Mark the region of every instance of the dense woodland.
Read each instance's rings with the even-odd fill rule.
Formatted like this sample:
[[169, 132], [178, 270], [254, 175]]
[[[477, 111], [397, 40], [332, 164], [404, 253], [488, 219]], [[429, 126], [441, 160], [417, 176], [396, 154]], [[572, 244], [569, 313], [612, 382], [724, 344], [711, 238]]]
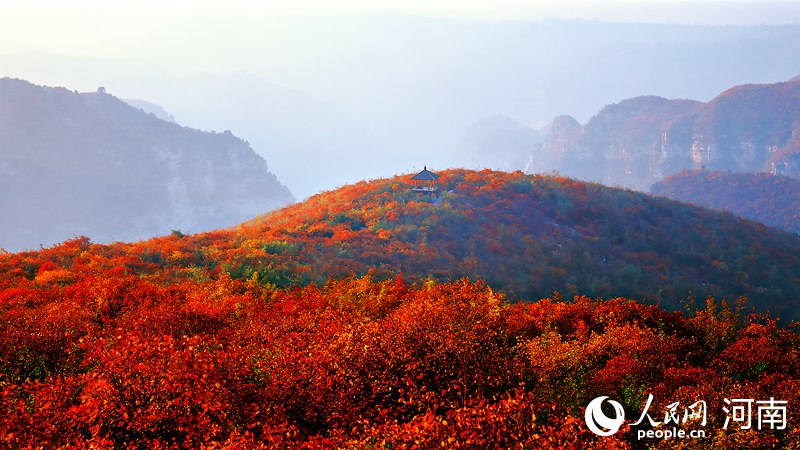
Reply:
[[729, 211], [737, 215], [766, 224], [770, 226], [794, 233], [800, 233], [800, 183], [797, 179], [764, 173], [739, 173], [699, 170], [697, 171], [683, 171], [666, 178], [652, 187], [650, 191], [656, 194], [717, 210]]
[[[778, 327], [772, 318], [740, 315], [709, 300], [707, 306], [686, 315], [623, 299], [596, 301], [581, 296], [567, 302], [558, 297], [529, 304], [508, 304], [502, 295], [480, 282], [425, 283], [412, 287], [400, 277], [378, 283], [367, 277], [330, 281], [324, 286], [282, 290], [224, 276], [204, 282], [185, 281], [168, 286], [115, 269], [65, 285], [53, 269], [40, 272], [39, 286], [8, 289], [1, 294], [0, 361], [0, 445], [11, 448], [86, 445], [148, 448], [171, 446], [252, 448], [256, 446], [382, 448], [568, 447], [627, 448], [640, 444], [628, 427], [612, 437], [598, 438], [586, 429], [582, 417], [586, 404], [597, 395], [609, 395], [625, 404], [630, 417], [637, 415], [650, 392], [656, 397], [653, 410], [663, 411], [668, 402], [707, 400], [709, 408], [708, 438], [684, 443], [689, 448], [786, 448], [800, 446], [800, 436], [792, 421], [785, 431], [722, 429], [724, 398], [776, 398], [788, 401], [790, 421], [795, 419], [800, 398], [800, 337], [794, 327]], [[654, 441], [655, 448], [677, 448], [685, 441]]]
[[[656, 411], [677, 400], [685, 405], [701, 399], [709, 402], [708, 438], [698, 441], [651, 441], [654, 447], [800, 447], [800, 436], [793, 422], [800, 395], [800, 334], [788, 320], [796, 309], [799, 238], [733, 217], [638, 194], [559, 178], [456, 170], [440, 174], [441, 196], [427, 197], [409, 191], [405, 177], [357, 184], [321, 195], [231, 229], [190, 236], [177, 231], [167, 237], [129, 244], [99, 245], [80, 237], [37, 252], [0, 255], [0, 447], [112, 446], [128, 447], [332, 447], [370, 448], [579, 447], [625, 448], [642, 446], [628, 426], [612, 437], [598, 438], [585, 427], [582, 413], [590, 400], [602, 394], [619, 400], [633, 417], [652, 392]], [[789, 426], [784, 430], [722, 430], [723, 398], [785, 399], [789, 406]], [[714, 292], [752, 297], [728, 302], [704, 298]], [[784, 318], [749, 312], [751, 307], [771, 307]]]

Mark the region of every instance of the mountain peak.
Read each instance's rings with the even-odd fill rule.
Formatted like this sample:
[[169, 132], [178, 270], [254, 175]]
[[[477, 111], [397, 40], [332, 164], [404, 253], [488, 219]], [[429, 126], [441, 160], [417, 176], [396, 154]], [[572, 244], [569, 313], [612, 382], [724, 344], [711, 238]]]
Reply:
[[552, 128], [557, 129], [569, 129], [580, 128], [581, 125], [575, 118], [570, 115], [559, 115], [553, 119], [552, 124]]

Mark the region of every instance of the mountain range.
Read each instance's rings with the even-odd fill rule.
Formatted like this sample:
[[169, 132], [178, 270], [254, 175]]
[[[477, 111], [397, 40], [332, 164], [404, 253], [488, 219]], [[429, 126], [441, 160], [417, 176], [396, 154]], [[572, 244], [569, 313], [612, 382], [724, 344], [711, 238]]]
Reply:
[[0, 80], [0, 205], [5, 217], [0, 226], [0, 245], [9, 251], [47, 246], [78, 235], [90, 235], [97, 241], [136, 240], [177, 230], [196, 232], [230, 226], [255, 215], [294, 201], [291, 194], [268, 169], [266, 162], [251, 149], [249, 145], [229, 132], [217, 133], [202, 132], [162, 120], [107, 93], [101, 87], [97, 92], [79, 93], [62, 88], [37, 86], [21, 80], [5, 78]]
[[685, 169], [729, 170], [735, 172], [767, 172], [794, 177], [800, 176], [800, 81], [794, 80], [771, 84], [747, 84], [728, 89], [707, 103], [689, 100], [670, 100], [655, 96], [636, 97], [606, 106], [583, 126], [570, 116], [561, 116], [555, 119], [547, 136], [532, 151], [526, 170], [534, 172], [556, 170], [563, 175], [646, 191], [654, 182]]
[[119, 97], [148, 100], [164, 107], [182, 125], [204, 130], [228, 130], [251, 143], [254, 150], [268, 161], [271, 169], [298, 199], [346, 184], [428, 166], [480, 168], [488, 164], [466, 159], [456, 150], [470, 124], [500, 115], [537, 130], [546, 127], [556, 115], [568, 113], [584, 124], [605, 105], [643, 94], [707, 101], [729, 87], [746, 83], [770, 83], [800, 74], [800, 26], [702, 26], [564, 21], [520, 21], [464, 20], [384, 14], [342, 15], [304, 21], [282, 16], [251, 18], [253, 28], [284, 32], [284, 38], [256, 42], [241, 28], [218, 18], [205, 18], [218, 34], [196, 33], [192, 45], [181, 49], [182, 59], [164, 55], [173, 47], [163, 46], [147, 60], [121, 50], [118, 57], [80, 57], [41, 53], [0, 54], [0, 73], [47, 85], [58, 85], [89, 92], [102, 85]]

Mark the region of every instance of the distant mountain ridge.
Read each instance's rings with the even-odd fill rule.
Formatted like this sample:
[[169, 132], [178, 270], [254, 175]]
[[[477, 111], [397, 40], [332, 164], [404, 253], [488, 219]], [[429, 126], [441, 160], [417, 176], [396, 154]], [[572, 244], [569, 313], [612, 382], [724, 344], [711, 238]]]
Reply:
[[742, 85], [727, 90], [707, 103], [688, 100], [672, 100], [651, 96], [637, 97], [607, 106], [583, 125], [568, 116], [561, 116], [554, 121], [550, 132], [531, 154], [528, 171], [557, 170], [564, 175], [646, 191], [654, 183], [667, 176], [685, 169], [730, 170], [736, 172], [768, 172], [795, 177], [800, 176], [800, 80], [779, 83]]
[[496, 170], [513, 171], [518, 169], [525, 165], [530, 149], [543, 139], [541, 133], [511, 118], [501, 115], [497, 115], [475, 123], [467, 129], [455, 152], [455, 159], [462, 162], [465, 167], [474, 167], [478, 169], [488, 168]]
[[[605, 105], [643, 94], [655, 94], [666, 98], [709, 99], [726, 88], [748, 82], [769, 82], [788, 79], [800, 74], [800, 25], [731, 27], [546, 20], [536, 21], [500, 21], [404, 16], [393, 14], [366, 14], [356, 18], [345, 15], [326, 17], [327, 26], [286, 27], [291, 37], [252, 45], [269, 44], [275, 58], [252, 58], [250, 52], [232, 52], [211, 33], [203, 33], [189, 51], [192, 62], [178, 79], [167, 68], [174, 62], [131, 59], [83, 58], [31, 53], [0, 54], [0, 66], [8, 73], [46, 85], [64, 85], [90, 91], [103, 84], [112, 92], [156, 102], [174, 115], [180, 124], [206, 130], [228, 130], [245, 139], [269, 162], [271, 168], [299, 199], [361, 179], [383, 177], [423, 163], [439, 167], [481, 167], [452, 157], [466, 129], [482, 118], [502, 114], [540, 130], [559, 114], [569, 113], [583, 124]], [[202, 75], [213, 52], [232, 66]], [[286, 28], [278, 15], [259, 26]], [[340, 159], [349, 159], [351, 163], [337, 168]], [[334, 58], [337, 50], [348, 58]], [[231, 24], [220, 21], [222, 29]]]
[[133, 99], [124, 99], [124, 101], [130, 105], [143, 111], [154, 115], [160, 119], [169, 122], [177, 123], [175, 117], [164, 109], [162, 106], [145, 100]]
[[760, 222], [770, 226], [794, 233], [800, 233], [800, 181], [796, 179], [763, 173], [733, 173], [717, 171], [685, 171], [669, 176], [652, 186], [651, 193], [713, 209], [729, 211], [739, 216]]
[[291, 193], [269, 172], [266, 162], [243, 141], [229, 133], [207, 133], [163, 121], [103, 91], [80, 94], [66, 89], [37, 86], [21, 80], [0, 78], [0, 175], [0, 205], [5, 217], [0, 226], [0, 245], [9, 250], [49, 245], [77, 235], [86, 235], [99, 242], [115, 240], [135, 240], [180, 229], [187, 231], [203, 231], [232, 225], [247, 218], [294, 201]]

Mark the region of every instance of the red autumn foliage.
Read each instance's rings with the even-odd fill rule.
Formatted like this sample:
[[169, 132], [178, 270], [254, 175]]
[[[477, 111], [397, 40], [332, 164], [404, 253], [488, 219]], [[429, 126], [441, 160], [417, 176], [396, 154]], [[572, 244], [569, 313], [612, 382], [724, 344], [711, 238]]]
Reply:
[[[359, 184], [314, 198], [235, 229], [189, 236], [179, 234], [132, 244], [97, 245], [82, 237], [36, 252], [0, 255], [0, 448], [117, 447], [142, 448], [387, 448], [478, 447], [635, 448], [642, 444], [628, 425], [613, 437], [601, 438], [587, 430], [583, 418], [588, 401], [603, 394], [623, 403], [630, 417], [639, 412], [652, 392], [654, 411], [662, 411], [671, 402], [709, 401], [709, 437], [692, 443], [709, 448], [800, 447], [800, 434], [793, 421], [800, 401], [800, 339], [794, 326], [780, 326], [769, 314], [744, 316], [743, 309], [709, 299], [705, 307], [679, 312], [623, 298], [606, 300], [560, 294], [528, 304], [516, 299], [555, 287], [593, 295], [617, 289], [675, 305], [683, 288], [707, 283], [781, 299], [791, 307], [797, 240], [783, 235], [757, 236], [760, 228], [666, 202], [558, 178], [487, 172], [449, 171], [441, 174], [442, 196], [435, 200], [410, 193], [396, 179]], [[722, 430], [724, 397], [787, 400], [789, 422], [786, 430]], [[686, 222], [702, 228], [683, 241], [669, 241]], [[650, 223], [646, 218], [674, 218], [674, 224]], [[682, 442], [651, 442], [654, 447], [679, 447]], [[747, 265], [748, 277], [736, 274]]]
[[731, 212], [739, 216], [760, 222], [770, 226], [794, 233], [800, 232], [800, 214], [796, 206], [800, 203], [800, 181], [793, 178], [765, 173], [740, 173], [700, 170], [691, 171], [687, 170], [670, 176], [652, 186], [651, 191], [655, 194], [713, 209]]
[[784, 431], [721, 430], [723, 397], [778, 398], [788, 401], [790, 421], [800, 403], [800, 337], [792, 328], [778, 327], [772, 319], [754, 316], [744, 319], [734, 311], [713, 304], [688, 316], [627, 300], [547, 299], [531, 304], [508, 304], [502, 295], [481, 282], [425, 283], [410, 287], [400, 276], [379, 283], [368, 277], [334, 280], [321, 287], [280, 289], [224, 276], [212, 281], [164, 286], [120, 272], [117, 278], [87, 278], [71, 285], [49, 285], [38, 290], [7, 289], [3, 294], [0, 334], [3, 356], [0, 383], [0, 436], [7, 447], [117, 446], [124, 447], [378, 447], [461, 448], [490, 447], [628, 448], [638, 446], [634, 430], [626, 428], [611, 438], [596, 437], [583, 424], [583, 410], [591, 399], [603, 394], [621, 400], [632, 413], [640, 411], [649, 392], [657, 396], [653, 407], [662, 410], [670, 400], [690, 403], [702, 398], [709, 402], [711, 436], [694, 443], [710, 448], [737, 448], [741, 445], [800, 446], [794, 423]]

